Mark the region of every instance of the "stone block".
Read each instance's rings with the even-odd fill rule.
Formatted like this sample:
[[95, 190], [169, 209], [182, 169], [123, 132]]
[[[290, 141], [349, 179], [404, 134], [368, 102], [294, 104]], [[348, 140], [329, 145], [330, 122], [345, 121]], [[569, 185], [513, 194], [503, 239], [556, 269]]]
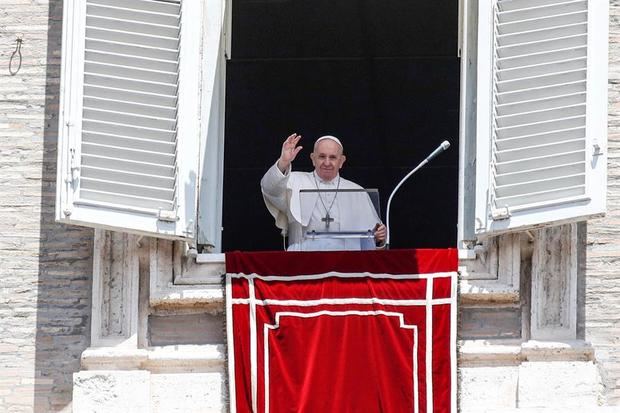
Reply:
[[460, 377], [459, 386], [460, 410], [463, 412], [471, 412], [478, 411], [483, 405], [485, 409], [507, 409], [516, 407], [516, 397], [518, 385], [518, 377], [519, 367], [515, 365], [510, 366], [484, 367], [464, 367], [459, 369]]
[[146, 371], [101, 371], [82, 371], [73, 375], [73, 413], [104, 413], [115, 412], [138, 413], [150, 413], [149, 403], [150, 399], [150, 373]]
[[151, 413], [197, 413], [226, 412], [226, 406], [224, 402], [226, 398], [226, 382], [224, 373], [211, 372], [209, 373], [191, 373], [157, 374], [151, 374], [151, 389], [152, 393], [151, 404]]
[[518, 402], [519, 408], [583, 408], [589, 406], [596, 407], [599, 403], [599, 396], [601, 389], [600, 380], [597, 369], [594, 363], [589, 361], [585, 362], [544, 362], [524, 362], [519, 367]]

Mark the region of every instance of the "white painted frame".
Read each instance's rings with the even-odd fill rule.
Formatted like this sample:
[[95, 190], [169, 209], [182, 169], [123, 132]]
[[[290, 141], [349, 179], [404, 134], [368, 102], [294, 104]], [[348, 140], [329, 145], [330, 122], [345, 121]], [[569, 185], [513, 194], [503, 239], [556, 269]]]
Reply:
[[475, 126], [474, 119], [476, 80], [475, 74], [476, 66], [476, 21], [473, 16], [474, 11], [470, 0], [459, 0], [459, 40], [458, 49], [461, 60], [460, 64], [459, 131], [459, 163], [458, 186], [458, 206], [457, 243], [459, 254], [459, 259], [474, 259], [475, 255], [472, 249], [475, 238], [474, 230], [475, 158], [475, 143], [472, 139], [475, 135]]
[[[478, 5], [477, 45], [476, 100], [476, 134], [475, 138], [476, 146], [475, 154], [476, 160], [475, 187], [475, 208], [474, 227], [477, 234], [481, 228], [487, 226], [486, 208], [489, 201], [489, 183], [490, 173], [489, 169], [491, 158], [490, 154], [491, 142], [492, 84], [493, 40], [493, 10], [494, 0], [479, 0]], [[483, 213], [479, 212], [483, 208]]]
[[159, 220], [157, 211], [89, 201], [82, 201], [78, 198], [79, 182], [84, 64], [86, 2], [82, 0], [67, 0], [64, 5], [63, 18], [64, 25], [62, 51], [59, 128], [56, 219], [61, 222], [166, 238], [195, 239], [196, 232], [198, 165], [198, 150], [200, 127], [200, 88], [195, 80], [200, 77], [201, 37], [195, 34], [203, 32], [201, 27], [203, 8], [200, 0], [186, 0], [181, 3], [182, 12], [179, 90], [179, 106], [178, 110], [176, 196], [177, 205], [176, 220]]
[[207, 246], [211, 252], [221, 252], [222, 227], [223, 189], [225, 116], [226, 68], [226, 59], [230, 55], [231, 11], [230, 6], [231, 0], [205, 0], [205, 12], [203, 20], [203, 54], [201, 63], [202, 69], [202, 103], [201, 107], [200, 172], [196, 243]]

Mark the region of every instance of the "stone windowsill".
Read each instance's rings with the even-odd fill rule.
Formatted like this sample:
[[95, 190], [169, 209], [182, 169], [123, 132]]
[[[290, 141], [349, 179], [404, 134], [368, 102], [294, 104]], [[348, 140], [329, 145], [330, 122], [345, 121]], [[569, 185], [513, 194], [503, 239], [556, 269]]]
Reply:
[[[211, 344], [207, 345], [179, 345], [134, 349], [119, 347], [108, 347], [90, 348], [84, 351], [81, 358], [82, 368], [86, 370], [146, 370], [157, 373], [172, 372], [194, 372], [219, 371], [225, 367], [226, 349], [225, 344]], [[552, 342], [531, 340], [524, 342], [517, 340], [466, 340], [459, 342], [459, 367], [496, 366], [518, 365], [524, 362], [549, 361], [593, 361], [594, 351], [590, 344], [582, 340]]]
[[153, 373], [162, 373], [181, 372], [185, 373], [222, 371], [225, 366], [226, 354], [224, 344], [211, 345], [181, 345], [157, 347], [152, 347], [144, 349], [134, 349], [110, 347], [89, 348], [82, 353], [81, 364], [83, 370], [147, 370]]
[[466, 367], [498, 365], [517, 365], [526, 361], [534, 362], [539, 361], [594, 361], [594, 350], [590, 343], [580, 340], [556, 341], [541, 341], [531, 340], [527, 341], [515, 340], [460, 340], [459, 345], [459, 367]]
[[[195, 254], [189, 259], [191, 263], [184, 268], [181, 275], [166, 283], [164, 287], [160, 287], [152, 293], [151, 305], [157, 306], [168, 305], [187, 305], [211, 303], [218, 303], [223, 300], [222, 285], [222, 278], [225, 273], [225, 254], [221, 253], [210, 254]], [[461, 300], [477, 302], [481, 301], [500, 302], [517, 302], [519, 297], [518, 287], [486, 280], [481, 286], [478, 282], [465, 279], [460, 279]]]

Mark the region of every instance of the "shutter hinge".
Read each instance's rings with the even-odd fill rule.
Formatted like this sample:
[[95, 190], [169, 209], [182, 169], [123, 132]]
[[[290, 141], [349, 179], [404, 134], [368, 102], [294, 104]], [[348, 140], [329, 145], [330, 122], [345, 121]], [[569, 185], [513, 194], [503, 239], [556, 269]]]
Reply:
[[193, 237], [194, 233], [193, 228], [194, 221], [189, 219], [186, 230], [183, 231], [184, 234], [189, 237]]
[[593, 145], [593, 151], [592, 155], [593, 157], [597, 156], [601, 156], [603, 154], [601, 146], [597, 143], [595, 142]]
[[78, 172], [80, 168], [76, 164], [76, 158], [75, 154], [76, 154], [75, 148], [69, 148], [69, 155], [70, 158], [69, 163], [69, 168], [66, 175], [65, 179], [65, 183], [73, 185], [76, 181], [78, 177]]
[[178, 221], [179, 219], [178, 214], [177, 216], [176, 210], [168, 211], [160, 209], [159, 208], [157, 216], [157, 219], [161, 221], [172, 222]]
[[511, 217], [511, 213], [508, 206], [503, 207], [505, 208], [492, 208], [490, 215], [491, 219], [496, 221], [499, 220], [503, 220], [508, 219]]

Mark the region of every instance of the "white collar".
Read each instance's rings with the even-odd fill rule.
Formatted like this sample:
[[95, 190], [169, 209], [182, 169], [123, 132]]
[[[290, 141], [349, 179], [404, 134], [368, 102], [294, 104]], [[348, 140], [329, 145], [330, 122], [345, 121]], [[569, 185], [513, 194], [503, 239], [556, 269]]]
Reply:
[[312, 173], [317, 182], [318, 182], [324, 185], [336, 185], [340, 177], [339, 176], [339, 172], [333, 179], [329, 180], [323, 180], [318, 174], [317, 175], [313, 169]]

